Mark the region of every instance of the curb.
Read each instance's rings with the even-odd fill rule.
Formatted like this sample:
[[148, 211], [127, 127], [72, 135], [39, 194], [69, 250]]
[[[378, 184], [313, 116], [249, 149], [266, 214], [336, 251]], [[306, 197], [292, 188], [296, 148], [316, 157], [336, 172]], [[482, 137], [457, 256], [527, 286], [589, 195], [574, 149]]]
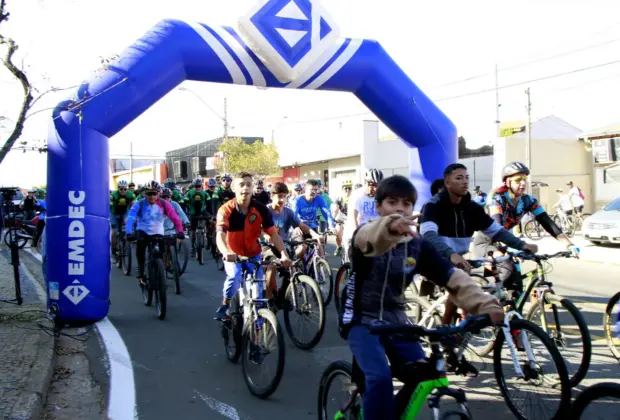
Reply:
[[[37, 343], [38, 348], [34, 362], [27, 377], [20, 386], [20, 396], [12, 409], [8, 419], [11, 420], [39, 420], [46, 400], [48, 391], [51, 384], [54, 372], [56, 359], [55, 349], [56, 345], [56, 338], [43, 331], [39, 331]], [[23, 261], [20, 265], [25, 278], [34, 283], [41, 285], [33, 276], [26, 264]]]

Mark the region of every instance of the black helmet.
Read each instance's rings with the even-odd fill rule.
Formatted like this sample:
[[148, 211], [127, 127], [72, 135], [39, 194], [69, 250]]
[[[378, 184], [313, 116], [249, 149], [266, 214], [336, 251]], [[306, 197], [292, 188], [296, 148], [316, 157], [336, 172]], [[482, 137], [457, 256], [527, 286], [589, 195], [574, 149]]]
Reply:
[[201, 186], [203, 185], [203, 181], [202, 178], [196, 178], [192, 181], [192, 185], [195, 187]]
[[264, 184], [263, 180], [258, 179], [257, 181], [256, 179], [255, 185], [256, 183], [256, 187], [263, 187], [264, 185]]
[[383, 174], [381, 170], [376, 169], [372, 168], [374, 169], [369, 169], [365, 174], [364, 181], [367, 183], [374, 183], [379, 184], [383, 179]]
[[172, 194], [170, 189], [168, 188], [163, 188], [162, 192], [161, 193], [162, 197], [171, 197]]
[[502, 181], [505, 181], [507, 178], [517, 174], [521, 174], [530, 175], [530, 169], [521, 162], [511, 162], [505, 166], [502, 170]]
[[175, 184], [174, 180], [170, 178], [168, 178], [164, 181], [164, 185], [166, 188], [173, 189], [175, 185]]

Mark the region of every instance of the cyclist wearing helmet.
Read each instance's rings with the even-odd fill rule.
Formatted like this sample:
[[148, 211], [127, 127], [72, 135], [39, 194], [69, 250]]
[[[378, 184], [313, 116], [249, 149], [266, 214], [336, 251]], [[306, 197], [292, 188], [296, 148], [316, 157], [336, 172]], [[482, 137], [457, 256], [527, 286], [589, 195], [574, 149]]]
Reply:
[[293, 191], [289, 196], [287, 205], [289, 208], [293, 208], [296, 198], [302, 194], [302, 187], [300, 183], [294, 185]]
[[[524, 215], [531, 213], [545, 230], [552, 236], [565, 245], [574, 256], [578, 256], [578, 249], [572, 244], [570, 240], [552, 220], [537, 200], [526, 192], [527, 183], [530, 172], [529, 168], [520, 162], [511, 162], [502, 169], [502, 185], [491, 193], [491, 198], [488, 202], [490, 215], [494, 221], [505, 229], [510, 230], [519, 224]], [[523, 288], [522, 279], [514, 267], [513, 263], [509, 260], [498, 267], [498, 273], [507, 288], [521, 292]], [[473, 253], [475, 258], [483, 258], [490, 252], [497, 252], [496, 241], [482, 232], [476, 232], [473, 238]]]
[[[164, 188], [161, 193], [161, 198], [170, 203], [174, 210], [181, 220], [184, 225], [188, 225], [190, 222], [187, 216], [181, 207], [179, 203], [172, 200], [172, 191], [168, 188]], [[174, 224], [170, 218], [166, 217], [164, 224], [164, 229], [165, 235], [171, 235], [175, 233], [175, 228]]]
[[207, 182], [207, 189], [206, 191], [210, 199], [212, 200], [214, 199], [215, 191], [216, 193], [217, 184], [216, 180], [213, 178], [209, 178]]
[[164, 182], [164, 187], [169, 189], [171, 192], [171, 198], [173, 201], [178, 203], [183, 207], [185, 200], [184, 196], [181, 193], [177, 188], [177, 186], [175, 182], [171, 178], [167, 178]]
[[347, 221], [348, 205], [352, 190], [353, 185], [352, 181], [346, 181], [342, 183], [343, 195], [334, 202], [332, 206], [332, 212], [337, 223], [336, 230], [336, 239], [337, 247], [334, 255], [337, 256], [342, 252], [342, 239], [344, 230], [343, 225]]
[[192, 189], [189, 190], [186, 195], [186, 200], [188, 201], [189, 213], [191, 220], [190, 232], [192, 243], [192, 255], [195, 255], [195, 239], [196, 229], [201, 216], [208, 219], [212, 217], [210, 212], [211, 208], [210, 197], [203, 189], [203, 182], [202, 178], [195, 178], [192, 183]]
[[262, 180], [258, 179], [256, 182], [254, 196], [253, 194], [253, 199], [265, 205], [267, 205], [271, 202], [271, 198], [270, 194], [266, 191], [264, 189], [264, 184]]
[[378, 217], [375, 200], [375, 195], [378, 184], [383, 180], [383, 174], [381, 170], [375, 169], [369, 169], [364, 176], [364, 181], [365, 187], [359, 189], [354, 192], [349, 199], [347, 223], [344, 228], [343, 238], [344, 242], [345, 252], [347, 252], [349, 243], [354, 233], [358, 227], [374, 218]]
[[212, 202], [213, 214], [217, 214], [217, 212], [222, 205], [231, 199], [235, 198], [235, 194], [231, 187], [232, 177], [230, 173], [225, 173], [221, 179], [222, 185], [216, 189], [215, 193], [212, 196], [212, 200], [216, 200]]
[[111, 236], [111, 246], [112, 254], [116, 256], [116, 249], [117, 230], [121, 228], [123, 220], [126, 219], [127, 210], [131, 205], [135, 198], [133, 193], [128, 190], [128, 183], [124, 180], [120, 180], [117, 184], [117, 191], [113, 191], [110, 195], [110, 221], [112, 233]]
[[[318, 184], [320, 193], [319, 196], [323, 199], [328, 208], [332, 209], [331, 208], [333, 201], [329, 195], [325, 190], [325, 187], [323, 183], [320, 179], [316, 179]], [[317, 216], [319, 224], [319, 232], [324, 233], [327, 229], [327, 222], [321, 213], [320, 209], [317, 209]]]
[[[159, 183], [155, 180], [147, 182], [145, 186], [145, 198], [135, 202], [129, 210], [125, 229], [128, 241], [137, 241], [136, 251], [136, 255], [138, 263], [138, 279], [141, 285], [144, 286], [144, 268], [146, 244], [142, 239], [155, 235], [164, 235], [164, 222], [167, 216], [172, 221], [177, 233], [177, 237], [181, 242], [185, 237], [182, 223], [171, 204], [159, 197]], [[164, 249], [163, 240], [160, 244], [160, 249]], [[134, 232], [134, 223], [136, 223], [135, 233]]]

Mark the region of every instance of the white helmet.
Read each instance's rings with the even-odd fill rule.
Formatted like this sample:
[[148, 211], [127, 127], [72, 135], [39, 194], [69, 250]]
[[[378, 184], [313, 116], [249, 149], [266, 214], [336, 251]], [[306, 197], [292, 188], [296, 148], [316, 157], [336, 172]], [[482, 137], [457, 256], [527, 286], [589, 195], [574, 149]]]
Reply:
[[128, 188], [128, 182], [125, 180], [120, 180], [119, 182], [118, 180], [117, 186], [119, 189], [122, 188]]
[[365, 173], [364, 180], [367, 183], [374, 183], [379, 184], [383, 179], [383, 174], [381, 170], [376, 169], [372, 168], [374, 169], [370, 169]]

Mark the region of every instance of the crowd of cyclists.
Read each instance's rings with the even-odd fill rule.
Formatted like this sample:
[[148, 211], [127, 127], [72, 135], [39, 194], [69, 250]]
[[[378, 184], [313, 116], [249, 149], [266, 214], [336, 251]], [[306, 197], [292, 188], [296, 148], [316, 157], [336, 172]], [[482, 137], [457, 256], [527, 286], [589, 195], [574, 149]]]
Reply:
[[[396, 175], [385, 178], [381, 170], [371, 168], [364, 173], [363, 184], [343, 183], [341, 195], [333, 201], [320, 180], [311, 179], [292, 188], [281, 182], [267, 185], [249, 173], [221, 176], [221, 186], [213, 179], [194, 179], [186, 192], [169, 178], [161, 185], [153, 180], [139, 187], [121, 180], [110, 196], [110, 221], [113, 228], [112, 253], [116, 252], [114, 231], [124, 225], [128, 241], [137, 241], [138, 281], [144, 282], [144, 247], [140, 247], [140, 239], [153, 235], [176, 234], [179, 241], [183, 241], [188, 227], [194, 254], [196, 230], [199, 220], [206, 220], [224, 262], [225, 272], [221, 304], [215, 313], [215, 319], [224, 320], [230, 316], [230, 304], [242, 281], [242, 271], [254, 271], [254, 263], [264, 260], [278, 260], [281, 267], [286, 268], [307, 252], [304, 244], [288, 250], [284, 242], [314, 239], [323, 244], [325, 232], [336, 235], [336, 255], [346, 254], [351, 264], [351, 274], [347, 280], [339, 323], [340, 334], [346, 340], [365, 379], [363, 406], [364, 419], [395, 419], [393, 381], [389, 363], [426, 363], [425, 353], [419, 343], [392, 337], [388, 341], [370, 333], [368, 328], [379, 323], [408, 323], [404, 308], [406, 290], [418, 273], [429, 284], [440, 286], [450, 293], [442, 322], [448, 324], [458, 309], [467, 314], [487, 314], [495, 325], [504, 323], [505, 311], [497, 298], [485, 292], [469, 275], [472, 269], [465, 254], [478, 258], [502, 255], [503, 246], [535, 254], [538, 245], [526, 243], [510, 231], [530, 212], [545, 230], [562, 244], [573, 257], [579, 257], [579, 250], [553, 221], [535, 198], [525, 192], [530, 170], [521, 162], [512, 162], [502, 169], [502, 186], [489, 193], [484, 206], [479, 202], [480, 192], [470, 194], [468, 169], [460, 163], [451, 164], [431, 186], [432, 197], [418, 213], [413, 211], [418, 199], [418, 191], [406, 177]], [[508, 291], [520, 294], [524, 286], [511, 258], [503, 262], [500, 279]], [[282, 296], [278, 291], [275, 267], [266, 269], [268, 306], [275, 311], [283, 306]]]

